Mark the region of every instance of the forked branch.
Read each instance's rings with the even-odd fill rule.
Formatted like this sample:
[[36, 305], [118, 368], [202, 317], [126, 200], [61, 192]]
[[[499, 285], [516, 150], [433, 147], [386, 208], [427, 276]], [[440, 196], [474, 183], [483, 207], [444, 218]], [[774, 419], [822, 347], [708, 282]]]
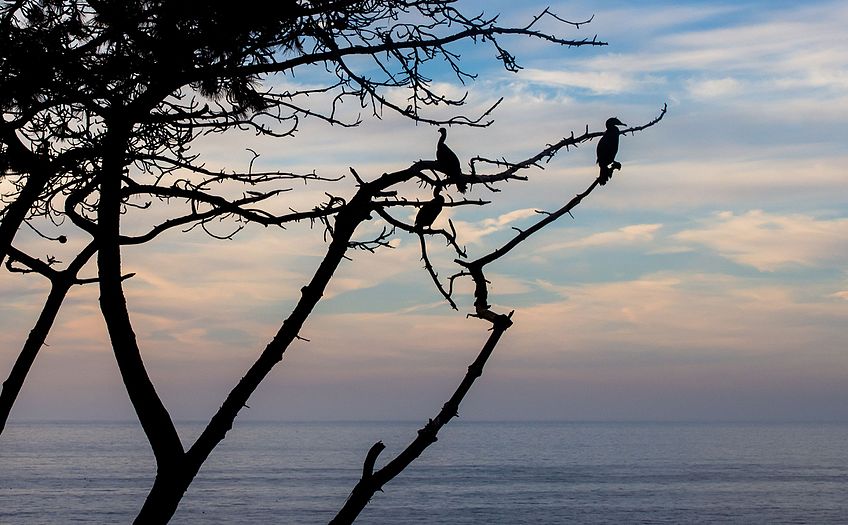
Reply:
[[[587, 189], [574, 197], [555, 212], [544, 212], [541, 219], [528, 228], [519, 231], [515, 237], [497, 249], [472, 261], [454, 259], [464, 270], [450, 277], [448, 290], [444, 289], [427, 256], [425, 239], [423, 233], [418, 231], [425, 266], [439, 291], [455, 310], [456, 306], [452, 298], [454, 279], [469, 275], [475, 284], [474, 293], [475, 313], [469, 315], [488, 321], [492, 326], [489, 338], [457, 388], [438, 414], [419, 430], [414, 440], [397, 456], [375, 472], [374, 467], [377, 457], [385, 447], [382, 442], [376, 443], [368, 452], [363, 468], [363, 474], [330, 525], [350, 524], [355, 520], [376, 492], [411, 464], [430, 445], [436, 441], [439, 430], [454, 417], [458, 417], [459, 405], [475, 381], [482, 373], [485, 364], [503, 334], [512, 324], [513, 311], [506, 315], [493, 311], [489, 302], [488, 281], [483, 273], [486, 266], [504, 256], [532, 235], [570, 212], [599, 185], [599, 179], [594, 179]], [[591, 133], [587, 130], [583, 135], [576, 137], [572, 136], [548, 147], [536, 155], [522, 162], [512, 164], [502, 161], [489, 162], [506, 168], [501, 172], [478, 180], [485, 181], [500, 181], [519, 178], [516, 174], [520, 170], [539, 165], [540, 160], [549, 159], [564, 147], [568, 148], [601, 135], [601, 133]], [[666, 112], [665, 105], [659, 116], [651, 122], [627, 131], [638, 131], [654, 125], [662, 119]]]

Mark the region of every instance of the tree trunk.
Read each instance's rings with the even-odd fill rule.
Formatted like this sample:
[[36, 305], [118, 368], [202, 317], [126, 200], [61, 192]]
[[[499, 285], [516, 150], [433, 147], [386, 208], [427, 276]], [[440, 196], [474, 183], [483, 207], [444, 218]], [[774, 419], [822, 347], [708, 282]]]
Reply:
[[160, 470], [181, 460], [183, 453], [183, 447], [173, 422], [157, 393], [146, 371], [130, 318], [122, 285], [121, 265], [120, 224], [122, 200], [121, 189], [129, 130], [125, 122], [109, 122], [109, 129], [104, 138], [103, 166], [99, 176], [100, 199], [97, 212], [97, 263], [100, 292], [100, 307], [120, 373], [131, 402], [152, 449]]
[[153, 486], [136, 520], [136, 524], [155, 524], [166, 523], [174, 514], [183, 495], [212, 451], [225, 437], [238, 414], [262, 380], [282, 358], [287, 348], [298, 336], [298, 332], [314, 307], [320, 300], [327, 285], [338, 266], [344, 258], [352, 236], [358, 225], [368, 218], [370, 195], [369, 191], [362, 191], [351, 202], [344, 212], [340, 213], [335, 225], [333, 238], [327, 252], [308, 285], [302, 289], [302, 297], [265, 350], [229, 395], [193, 446], [166, 470], [161, 469], [162, 461], [158, 462], [160, 469]]
[[175, 513], [182, 498], [197, 471], [196, 470], [190, 475], [186, 475], [184, 465], [175, 468], [163, 470], [159, 469], [152, 488], [142, 508], [133, 523], [137, 525], [156, 525], [168, 523]]

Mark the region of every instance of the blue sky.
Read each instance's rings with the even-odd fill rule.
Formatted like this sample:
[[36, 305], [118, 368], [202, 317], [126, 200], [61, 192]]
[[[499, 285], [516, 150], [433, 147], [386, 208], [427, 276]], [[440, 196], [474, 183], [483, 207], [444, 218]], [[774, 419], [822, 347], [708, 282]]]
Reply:
[[[481, 79], [463, 89], [446, 76], [436, 79], [447, 93], [469, 92], [469, 112], [503, 96], [494, 126], [485, 130], [451, 128], [449, 142], [463, 160], [476, 155], [517, 159], [588, 125], [595, 131], [613, 114], [628, 124], [646, 123], [667, 101], [670, 113], [658, 127], [622, 139], [619, 160], [625, 165], [609, 185], [596, 191], [576, 212], [491, 269], [493, 300], [501, 309], [516, 309], [515, 322], [461, 412], [472, 419], [823, 419], [848, 420], [848, 274], [848, 209], [845, 142], [848, 117], [848, 51], [843, 44], [848, 8], [841, 2], [603, 2], [556, 3], [552, 9], [568, 19], [596, 18], [569, 37], [599, 36], [609, 47], [563, 50], [525, 41], [509, 42], [525, 69], [517, 75], [502, 71], [486, 46], [461, 51]], [[399, 235], [394, 250], [357, 254], [342, 269], [302, 334], [312, 342], [297, 344], [257, 394], [246, 417], [261, 419], [427, 419], [438, 409], [484, 340], [481, 323], [463, 318], [470, 307], [467, 284], [458, 314], [440, 302], [420, 264], [416, 240]], [[202, 419], [210, 415], [277, 328], [324, 250], [320, 231], [299, 227], [284, 231], [250, 228], [226, 244], [193, 233], [165, 236], [150, 250], [127, 249], [125, 270], [139, 273], [127, 283], [128, 298], [151, 375], [177, 418]], [[75, 290], [12, 415], [19, 418], [132, 418], [97, 312], [95, 288]], [[262, 153], [258, 167], [312, 170], [328, 175], [343, 175], [349, 166], [373, 176], [433, 155], [437, 130], [390, 117], [366, 121], [357, 133], [306, 121], [295, 140], [275, 141], [242, 136], [216, 137], [199, 146], [209, 165], [237, 167], [249, 161], [248, 146]], [[536, 209], [554, 209], [596, 177], [594, 143], [559, 156], [525, 183], [512, 183], [495, 196], [476, 186], [470, 195], [493, 199], [492, 205], [450, 214], [470, 254], [483, 254], [511, 236], [510, 227], [531, 224]], [[0, 274], [0, 366], [8, 370], [39, 308], [45, 285], [33, 277]], [[476, 2], [519, 24], [544, 3]], [[316, 184], [287, 196], [279, 207], [310, 207], [326, 188]], [[453, 272], [450, 253], [433, 246], [441, 275]], [[334, 190], [352, 193], [352, 180]]]

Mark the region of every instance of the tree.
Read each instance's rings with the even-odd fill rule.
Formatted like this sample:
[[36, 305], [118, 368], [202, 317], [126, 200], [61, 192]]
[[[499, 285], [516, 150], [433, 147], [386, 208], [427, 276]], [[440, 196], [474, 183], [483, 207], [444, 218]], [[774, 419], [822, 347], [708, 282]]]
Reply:
[[[349, 168], [357, 188], [351, 197], [332, 194], [306, 211], [275, 212], [272, 203], [286, 196], [290, 182], [342, 182], [319, 174], [278, 171], [222, 171], [208, 170], [190, 147], [203, 135], [242, 129], [282, 140], [295, 134], [304, 117], [355, 129], [361, 118], [346, 118], [339, 108], [350, 99], [376, 117], [389, 110], [417, 123], [485, 127], [498, 102], [474, 117], [457, 113], [466, 99], [446, 97], [435, 89], [429, 75], [445, 66], [461, 83], [473, 79], [450, 46], [464, 40], [492, 46], [508, 72], [521, 69], [501, 40], [518, 35], [565, 47], [606, 45], [595, 39], [571, 40], [538, 28], [552, 21], [558, 30], [590, 22], [569, 22], [546, 9], [522, 26], [501, 26], [497, 17], [464, 14], [452, 0], [325, 0], [168, 2], [161, 0], [22, 0], [0, 2], [0, 67], [0, 157], [3, 209], [0, 213], [0, 258], [12, 272], [41, 274], [51, 281], [50, 293], [0, 396], [0, 430], [69, 290], [76, 284], [99, 286], [100, 306], [123, 383], [156, 459], [157, 474], [136, 523], [167, 523], [205, 460], [226, 435], [253, 392], [284, 355], [350, 249], [378, 250], [399, 231], [418, 236], [425, 267], [437, 290], [455, 310], [454, 281], [467, 278], [474, 282], [474, 316], [492, 330], [457, 390], [402, 454], [375, 471], [382, 444], [378, 443], [366, 455], [362, 478], [332, 522], [351, 523], [376, 492], [420, 455], [453, 416], [503, 334], [512, 325], [512, 313], [491, 310], [485, 267], [513, 250], [534, 233], [570, 211], [599, 184], [597, 180], [555, 212], [544, 212], [536, 223], [493, 252], [471, 259], [458, 243], [455, 228], [433, 229], [427, 221], [407, 225], [390, 210], [428, 207], [428, 203], [404, 198], [404, 188], [417, 183], [440, 191], [475, 183], [496, 192], [503, 181], [527, 179], [520, 173], [550, 160], [560, 151], [601, 136], [600, 132], [573, 133], [518, 162], [475, 157], [469, 164], [470, 173], [457, 174], [441, 160], [417, 160], [402, 170], [366, 177]], [[214, 236], [232, 238], [247, 222], [279, 227], [308, 220], [329, 240], [326, 253], [289, 316], [189, 449], [184, 449], [170, 415], [147, 374], [123, 289], [122, 246], [143, 244], [174, 228], [200, 228]], [[16, 232], [28, 225], [47, 242], [65, 242], [67, 236], [46, 234], [51, 223], [91, 237], [67, 267], [50, 257], [44, 261], [14, 246]], [[446, 280], [440, 279], [427, 254], [427, 239], [443, 238], [455, 251], [458, 270]], [[154, 202], [163, 204], [170, 214], [143, 234], [129, 234], [121, 227], [126, 213], [144, 213]], [[272, 80], [300, 70], [323, 77], [320, 87], [282, 87]], [[357, 227], [375, 219], [386, 224], [378, 237], [356, 240]], [[210, 231], [208, 224], [231, 219], [234, 231], [221, 235]], [[443, 206], [483, 206], [488, 201], [459, 198]], [[79, 276], [91, 258], [96, 259], [96, 277]], [[432, 116], [432, 107], [454, 108], [448, 117]], [[405, 89], [409, 105], [398, 104], [392, 93]], [[665, 112], [646, 125], [624, 129], [626, 134], [656, 124]]]

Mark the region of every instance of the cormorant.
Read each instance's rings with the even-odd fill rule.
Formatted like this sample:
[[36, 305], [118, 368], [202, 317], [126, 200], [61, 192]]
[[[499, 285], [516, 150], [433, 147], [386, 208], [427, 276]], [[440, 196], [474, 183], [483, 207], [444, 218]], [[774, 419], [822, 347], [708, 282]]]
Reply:
[[440, 138], [437, 145], [436, 156], [441, 171], [446, 174], [448, 181], [455, 183], [460, 193], [465, 193], [467, 189], [467, 184], [462, 180], [462, 176], [460, 162], [457, 156], [445, 143], [447, 132], [445, 128], [439, 128]]
[[606, 129], [597, 146], [597, 162], [600, 167], [599, 183], [604, 186], [612, 175], [613, 169], [620, 169], [621, 165], [614, 160], [618, 150], [620, 131], [617, 126], [623, 126], [627, 125], [623, 123], [613, 116], [606, 121]]
[[434, 198], [421, 206], [415, 218], [415, 226], [417, 229], [430, 228], [442, 210], [445, 201], [444, 197], [440, 194], [442, 188], [441, 185], [436, 185], [434, 191]]

